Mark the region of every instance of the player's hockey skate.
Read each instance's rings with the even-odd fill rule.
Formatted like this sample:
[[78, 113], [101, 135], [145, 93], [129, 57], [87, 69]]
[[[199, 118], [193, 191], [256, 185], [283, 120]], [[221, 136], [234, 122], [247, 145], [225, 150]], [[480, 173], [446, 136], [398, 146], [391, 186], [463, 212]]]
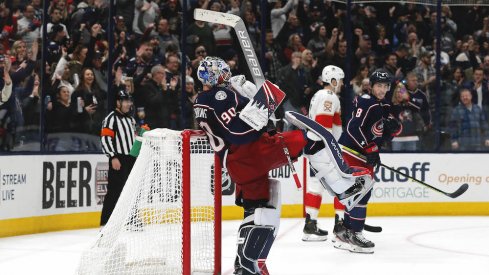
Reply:
[[343, 223], [343, 219], [340, 219], [338, 215], [335, 215], [335, 225], [333, 230], [333, 234], [334, 236], [332, 240], [334, 248], [345, 250], [350, 250], [349, 236], [347, 235], [350, 233]]
[[[312, 168], [316, 173], [316, 177], [320, 179], [321, 184], [325, 187], [326, 190], [333, 191], [347, 210], [351, 210], [370, 190], [373, 186], [374, 182], [369, 172], [366, 168], [358, 167], [349, 167], [344, 161], [340, 147], [331, 133], [318, 123], [303, 115], [296, 112], [288, 111], [285, 116], [288, 121], [298, 127], [309, 131], [313, 133], [323, 141], [325, 148], [308, 156]], [[339, 186], [350, 186], [346, 191]], [[331, 172], [333, 168], [336, 173]], [[335, 189], [334, 185], [340, 187]], [[334, 191], [340, 189], [343, 191]]]
[[309, 214], [306, 214], [306, 220], [305, 225], [303, 230], [304, 236], [303, 234], [302, 240], [307, 242], [322, 241], [326, 241], [327, 239], [328, 231], [320, 229], [317, 225], [317, 220], [315, 220], [311, 219]]
[[349, 231], [348, 238], [350, 244], [350, 248], [349, 251], [356, 253], [363, 253], [370, 254], [374, 253], [374, 250], [375, 244], [369, 240], [368, 240], [363, 236], [362, 232], [357, 232]]

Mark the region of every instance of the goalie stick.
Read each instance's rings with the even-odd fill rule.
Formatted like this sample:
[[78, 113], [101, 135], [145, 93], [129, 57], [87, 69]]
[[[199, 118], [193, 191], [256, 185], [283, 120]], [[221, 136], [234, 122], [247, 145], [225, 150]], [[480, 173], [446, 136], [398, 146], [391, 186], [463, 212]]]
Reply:
[[[234, 30], [236, 34], [255, 85], [265, 93], [257, 93], [253, 99], [261, 103], [269, 109], [269, 117], [270, 117], [283, 100], [286, 95], [279, 89], [274, 89], [282, 92], [282, 96], [278, 92], [274, 94], [267, 93], [267, 91], [274, 90], [266, 87], [271, 87], [272, 83], [267, 84], [256, 54], [250, 39], [245, 25], [242, 19], [238, 16], [231, 14], [202, 9], [194, 9], [194, 19], [202, 21], [230, 26]], [[280, 138], [284, 153], [288, 160], [288, 164], [293, 174], [297, 189], [301, 189], [302, 187], [290, 157], [288, 149], [280, 136]]]
[[[457, 198], [468, 190], [469, 184], [465, 183], [458, 188], [455, 192], [451, 193], [446, 192], [435, 187], [427, 183], [410, 176], [398, 170], [381, 163], [380, 166], [381, 166], [393, 172], [403, 176], [412, 180], [413, 181], [418, 183], [435, 191], [445, 195], [452, 198]], [[364, 156], [357, 152], [348, 148], [343, 146], [342, 149], [350, 153], [363, 160], [366, 160]]]
[[232, 27], [236, 33], [242, 50], [254, 82], [257, 87], [261, 87], [264, 82], [265, 82], [265, 78], [262, 71], [256, 54], [250, 39], [245, 25], [242, 19], [238, 16], [231, 14], [219, 12], [212, 11], [203, 9], [194, 9], [194, 17], [196, 20], [219, 24], [220, 24]]

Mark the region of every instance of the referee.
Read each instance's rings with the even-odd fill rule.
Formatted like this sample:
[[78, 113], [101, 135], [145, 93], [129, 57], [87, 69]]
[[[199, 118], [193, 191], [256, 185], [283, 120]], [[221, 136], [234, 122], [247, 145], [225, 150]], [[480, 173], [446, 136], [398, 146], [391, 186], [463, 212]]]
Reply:
[[101, 136], [101, 140], [103, 151], [109, 158], [109, 166], [107, 192], [104, 199], [101, 217], [100, 225], [103, 226], [107, 223], [111, 215], [128, 177], [135, 162], [135, 158], [129, 155], [129, 153], [134, 142], [136, 129], [135, 130], [136, 121], [130, 114], [133, 104], [131, 96], [123, 89], [119, 89], [116, 95], [116, 109], [107, 115], [102, 124]]

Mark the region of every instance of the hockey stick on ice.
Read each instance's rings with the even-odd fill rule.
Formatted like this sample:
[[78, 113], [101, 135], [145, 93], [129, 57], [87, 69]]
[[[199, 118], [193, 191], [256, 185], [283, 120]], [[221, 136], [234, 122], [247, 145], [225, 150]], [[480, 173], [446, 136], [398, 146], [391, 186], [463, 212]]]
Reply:
[[[241, 17], [231, 14], [218, 12], [202, 9], [194, 9], [194, 19], [202, 21], [230, 26], [235, 31], [249, 69], [254, 83], [258, 89], [265, 83], [265, 78], [262, 71], [256, 54], [243, 21]], [[288, 149], [283, 141], [283, 137], [279, 136], [285, 154], [287, 158], [289, 166], [293, 174], [296, 185], [299, 190], [301, 189], [301, 184], [297, 175], [297, 173], [290, 158], [290, 155]]]
[[[393, 172], [403, 176], [412, 180], [413, 181], [418, 183], [435, 191], [445, 195], [452, 198], [456, 198], [466, 192], [469, 186], [466, 182], [458, 188], [455, 192], [451, 193], [446, 192], [435, 187], [427, 183], [410, 176], [398, 170], [397, 170], [382, 163], [379, 165]], [[351, 149], [347, 147], [342, 146], [342, 149], [347, 152], [356, 156], [364, 161], [366, 161], [365, 156], [362, 155], [356, 151]]]
[[452, 198], [456, 198], [466, 192], [469, 186], [466, 182], [458, 188], [455, 192], [451, 193], [446, 192], [441, 190], [422, 181], [417, 179], [386, 165], [381, 163], [380, 166], [381, 166], [391, 171], [408, 178], [422, 185], [447, 196]]
[[380, 226], [376, 226], [365, 224], [364, 225], [364, 230], [369, 232], [378, 233], [382, 232], [382, 227]]

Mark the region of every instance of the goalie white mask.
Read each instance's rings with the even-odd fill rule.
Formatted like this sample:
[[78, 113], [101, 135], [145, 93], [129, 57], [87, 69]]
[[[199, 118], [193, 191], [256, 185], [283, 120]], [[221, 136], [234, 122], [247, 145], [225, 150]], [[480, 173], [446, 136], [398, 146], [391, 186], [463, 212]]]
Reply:
[[208, 56], [203, 60], [201, 61], [197, 70], [197, 74], [198, 78], [202, 83], [204, 85], [214, 86], [218, 85], [222, 85], [228, 82], [231, 76], [230, 68], [226, 62], [220, 58], [216, 57], [212, 57]]

